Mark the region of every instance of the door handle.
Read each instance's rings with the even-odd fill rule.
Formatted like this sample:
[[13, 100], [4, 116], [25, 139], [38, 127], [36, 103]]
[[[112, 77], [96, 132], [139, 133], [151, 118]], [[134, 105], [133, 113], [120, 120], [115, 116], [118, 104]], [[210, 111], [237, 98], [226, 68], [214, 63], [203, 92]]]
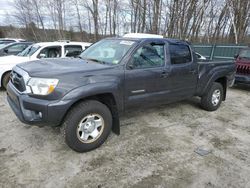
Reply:
[[165, 71], [164, 70], [161, 74], [161, 78], [165, 78], [168, 77], [169, 73]]
[[195, 68], [194, 70], [192, 70], [188, 71], [192, 74], [195, 74], [196, 72]]

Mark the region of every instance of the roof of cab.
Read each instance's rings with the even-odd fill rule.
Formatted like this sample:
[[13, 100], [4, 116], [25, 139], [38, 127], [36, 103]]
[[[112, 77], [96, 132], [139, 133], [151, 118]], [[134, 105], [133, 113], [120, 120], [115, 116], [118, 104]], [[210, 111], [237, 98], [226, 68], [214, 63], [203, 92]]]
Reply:
[[152, 41], [152, 40], [160, 42], [162, 41], [173, 44], [179, 44], [190, 45], [189, 42], [182, 40], [178, 39], [166, 38], [130, 38], [116, 37], [112, 37], [110, 38], [106, 38], [103, 40], [108, 39], [109, 41], [109, 39], [113, 40], [112, 39], [124, 40], [128, 40], [138, 42], [143, 42]]
[[123, 34], [123, 38], [164, 38], [162, 37], [164, 36], [155, 34], [141, 33], [128, 33], [124, 35]]
[[[138, 35], [134, 35], [134, 32], [133, 35], [128, 35], [127, 33], [125, 38], [124, 36], [122, 37], [117, 37], [105, 38], [108, 39], [112, 39], [127, 40], [139, 42], [143, 42], [152, 41], [152, 40], [160, 42], [161, 41], [167, 42], [173, 44], [181, 44], [190, 45], [189, 42], [188, 42], [184, 40], [169, 38], [164, 38], [163, 36], [159, 35], [150, 34], [146, 34], [140, 35], [143, 33], [138, 33]], [[135, 34], [137, 34], [136, 32]]]

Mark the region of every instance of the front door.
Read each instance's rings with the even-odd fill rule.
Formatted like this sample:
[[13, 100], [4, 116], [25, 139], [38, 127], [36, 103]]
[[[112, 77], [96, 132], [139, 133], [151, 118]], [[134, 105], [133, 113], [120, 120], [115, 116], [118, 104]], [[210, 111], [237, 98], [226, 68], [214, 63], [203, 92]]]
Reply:
[[144, 104], [153, 105], [161, 101], [165, 95], [162, 85], [164, 83], [164, 79], [166, 79], [165, 74], [165, 43], [157, 43], [151, 42], [153, 43], [146, 43], [137, 48], [129, 61], [126, 66], [125, 75], [125, 107], [131, 107], [136, 106]]

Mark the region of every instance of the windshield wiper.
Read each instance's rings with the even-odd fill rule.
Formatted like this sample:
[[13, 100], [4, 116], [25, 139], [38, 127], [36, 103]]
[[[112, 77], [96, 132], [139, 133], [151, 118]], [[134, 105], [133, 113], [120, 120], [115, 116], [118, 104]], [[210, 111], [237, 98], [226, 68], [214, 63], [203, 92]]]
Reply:
[[96, 59], [88, 58], [86, 59], [92, 61], [103, 64], [107, 64], [107, 62]]

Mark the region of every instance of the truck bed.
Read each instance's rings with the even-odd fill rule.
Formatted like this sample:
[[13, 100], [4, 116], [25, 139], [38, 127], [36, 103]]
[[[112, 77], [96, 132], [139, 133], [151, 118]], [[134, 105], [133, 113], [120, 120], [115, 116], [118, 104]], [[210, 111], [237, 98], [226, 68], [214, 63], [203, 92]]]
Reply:
[[234, 81], [234, 77], [236, 72], [236, 66], [234, 62], [230, 60], [226, 60], [228, 61], [206, 61], [198, 62], [198, 78], [197, 91], [198, 95], [202, 95], [207, 88], [209, 87], [208, 83], [211, 83], [211, 79], [216, 79], [216, 75], [214, 75], [215, 73], [219, 75], [219, 74], [226, 75], [228, 81], [227, 82], [227, 86], [232, 85]]

